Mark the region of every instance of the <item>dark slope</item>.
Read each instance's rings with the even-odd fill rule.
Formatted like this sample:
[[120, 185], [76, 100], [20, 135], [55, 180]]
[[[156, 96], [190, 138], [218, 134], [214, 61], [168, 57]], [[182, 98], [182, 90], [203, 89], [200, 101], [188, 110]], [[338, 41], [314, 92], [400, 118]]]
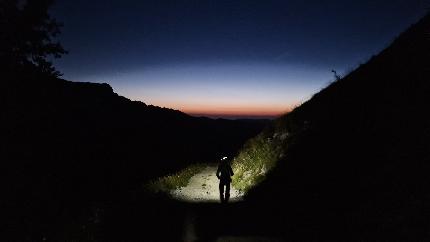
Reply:
[[13, 231], [13, 238], [35, 238], [44, 231], [49, 234], [61, 232], [64, 227], [70, 229], [82, 225], [82, 221], [87, 221], [95, 205], [99, 207], [116, 200], [121, 200], [123, 195], [135, 189], [140, 189], [143, 181], [174, 171], [191, 163], [213, 161], [222, 155], [234, 153], [244, 141], [258, 133], [266, 123], [262, 121], [250, 121], [214, 120], [206, 118], [195, 118], [174, 110], [146, 105], [141, 102], [131, 101], [114, 93], [109, 85], [103, 84], [71, 82], [59, 79], [52, 79], [28, 73], [4, 73], [0, 85], [0, 112], [1, 130], [0, 143], [1, 211], [8, 211], [1, 216], [2, 228], [9, 232]]
[[301, 238], [301, 240], [324, 240], [337, 238], [343, 240], [424, 241], [430, 239], [430, 117], [429, 113], [430, 95], [430, 14], [400, 35], [390, 46], [342, 79], [333, 83], [289, 114], [277, 120], [273, 127], [273, 133], [280, 129], [289, 131], [290, 137], [285, 151], [287, 155], [282, 159], [270, 178], [250, 194], [249, 199], [255, 202], [255, 209], [264, 209], [271, 219], [286, 222], [277, 224], [288, 238]]

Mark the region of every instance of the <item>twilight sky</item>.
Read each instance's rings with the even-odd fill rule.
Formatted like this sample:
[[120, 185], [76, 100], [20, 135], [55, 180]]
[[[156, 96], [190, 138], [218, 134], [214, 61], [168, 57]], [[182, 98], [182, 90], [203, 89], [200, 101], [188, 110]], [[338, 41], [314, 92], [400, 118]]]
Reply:
[[234, 1], [208, 0], [170, 1], [121, 0], [117, 1], [95, 0], [57, 0], [50, 13], [65, 25], [60, 40], [70, 53], [54, 63], [63, 74], [65, 79], [76, 81], [105, 82], [110, 84], [118, 94], [150, 104], [177, 109], [191, 114], [218, 117], [267, 117], [279, 115], [305, 100], [333, 80], [332, 68], [342, 74], [363, 63], [372, 55], [377, 53], [385, 47], [401, 32], [424, 15], [430, 4], [430, 0], [372, 0], [350, 1], [334, 0], [304, 1], [238, 0]]

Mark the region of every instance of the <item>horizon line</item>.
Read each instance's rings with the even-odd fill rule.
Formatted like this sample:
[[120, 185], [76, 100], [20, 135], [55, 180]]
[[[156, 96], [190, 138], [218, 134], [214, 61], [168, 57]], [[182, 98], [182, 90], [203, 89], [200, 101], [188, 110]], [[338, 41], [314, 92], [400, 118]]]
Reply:
[[199, 113], [187, 112], [181, 111], [191, 116], [196, 117], [204, 117], [214, 119], [228, 119], [232, 120], [239, 119], [256, 119], [254, 120], [261, 119], [266, 119], [273, 120], [285, 114], [285, 113], [267, 115], [263, 114], [260, 115], [256, 114], [235, 114], [229, 113], [231, 114], [211, 113]]

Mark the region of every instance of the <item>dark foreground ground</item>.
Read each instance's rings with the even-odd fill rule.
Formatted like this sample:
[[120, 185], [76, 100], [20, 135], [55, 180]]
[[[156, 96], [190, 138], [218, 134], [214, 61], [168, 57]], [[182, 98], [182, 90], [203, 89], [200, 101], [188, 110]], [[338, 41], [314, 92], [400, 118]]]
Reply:
[[240, 239], [247, 241], [252, 238], [264, 238], [269, 241], [278, 241], [285, 237], [285, 233], [281, 228], [288, 223], [271, 211], [263, 208], [255, 209], [243, 202], [226, 204], [214, 203], [186, 203], [170, 200], [166, 198], [151, 199], [151, 202], [139, 200], [143, 198], [136, 197], [136, 200], [127, 203], [106, 213], [104, 220], [100, 227], [100, 233], [104, 240], [123, 241], [221, 241], [233, 238]]
[[[163, 197], [149, 196], [139, 192], [131, 196], [129, 201], [120, 201], [114, 206], [106, 208], [100, 218], [100, 222], [89, 235], [100, 241], [425, 241], [430, 238], [430, 229], [427, 225], [425, 212], [419, 204], [409, 208], [417, 211], [410, 211], [411, 220], [402, 218], [408, 211], [400, 211], [388, 214], [384, 211], [362, 211], [362, 215], [344, 211], [359, 211], [360, 209], [350, 209], [342, 206], [342, 201], [332, 201], [328, 203], [315, 204], [313, 199], [292, 199], [291, 203], [271, 200], [270, 196], [255, 200], [228, 204], [212, 203], [182, 203]], [[379, 217], [391, 217], [393, 221], [380, 220]], [[396, 220], [404, 221], [398, 224]]]

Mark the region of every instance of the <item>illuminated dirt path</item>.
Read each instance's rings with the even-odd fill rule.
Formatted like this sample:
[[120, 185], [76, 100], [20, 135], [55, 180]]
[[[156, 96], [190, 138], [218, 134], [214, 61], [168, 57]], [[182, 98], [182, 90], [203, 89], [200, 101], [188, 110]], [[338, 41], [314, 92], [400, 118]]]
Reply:
[[209, 241], [220, 242], [279, 242], [284, 240], [270, 236], [266, 236], [263, 232], [262, 234], [254, 233], [259, 230], [252, 231], [252, 233], [238, 233], [239, 229], [236, 222], [248, 229], [249, 225], [245, 224], [250, 222], [253, 226], [259, 222], [251, 220], [240, 221], [244, 210], [240, 209], [243, 203], [234, 203], [243, 199], [243, 195], [238, 190], [231, 188], [230, 195], [231, 193], [230, 203], [224, 205], [220, 204], [219, 193], [218, 185], [219, 181], [216, 176], [217, 166], [208, 166], [191, 178], [187, 186], [171, 191], [171, 195], [175, 198], [182, 201], [194, 203], [195, 204], [188, 204], [184, 215], [182, 241], [187, 242]]
[[[219, 185], [219, 180], [217, 179], [216, 174], [217, 167], [213, 166], [208, 166], [203, 170], [192, 177], [191, 178], [188, 185], [186, 186], [172, 191], [171, 194], [173, 197], [179, 200], [191, 202], [220, 202], [218, 183]], [[235, 202], [241, 200], [243, 195], [237, 190], [231, 187], [230, 196], [230, 202]]]

